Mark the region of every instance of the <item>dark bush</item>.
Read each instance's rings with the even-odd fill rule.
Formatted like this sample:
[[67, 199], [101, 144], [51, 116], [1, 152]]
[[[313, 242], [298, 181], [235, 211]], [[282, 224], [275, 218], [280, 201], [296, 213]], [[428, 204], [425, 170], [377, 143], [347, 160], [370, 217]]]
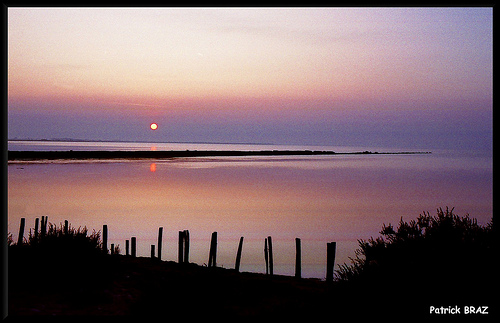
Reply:
[[69, 226], [67, 232], [62, 224], [58, 227], [54, 224], [48, 223], [47, 231], [43, 236], [40, 231], [36, 236], [31, 230], [28, 236], [22, 245], [11, 243], [8, 251], [9, 281], [11, 285], [23, 288], [35, 286], [39, 289], [47, 288], [51, 290], [74, 289], [74, 283], [85, 285], [98, 283], [103, 280], [109, 271], [105, 266], [109, 261], [102, 251], [102, 244], [99, 232], [94, 231], [90, 234], [86, 227], [76, 229]]
[[40, 233], [36, 235], [30, 231], [27, 241], [27, 246], [38, 248], [41, 252], [46, 251], [50, 251], [51, 254], [58, 254], [60, 257], [62, 252], [67, 255], [78, 254], [78, 256], [93, 254], [99, 253], [102, 248], [102, 243], [100, 239], [100, 232], [93, 231], [90, 235], [86, 227], [76, 229], [68, 225], [67, 233], [61, 223], [59, 229], [55, 224], [49, 223], [47, 232], [43, 237]]
[[351, 264], [342, 264], [336, 274], [337, 281], [398, 295], [419, 291], [438, 298], [444, 295], [458, 300], [476, 293], [485, 294], [485, 288], [492, 285], [494, 261], [493, 230], [492, 221], [485, 226], [478, 225], [476, 219], [470, 218], [468, 214], [463, 217], [454, 214], [452, 210], [438, 208], [436, 217], [424, 212], [416, 219], [406, 223], [401, 219], [396, 230], [391, 224], [383, 226], [379, 237], [366, 240], [358, 240], [359, 246], [355, 253], [355, 258], [351, 258]]

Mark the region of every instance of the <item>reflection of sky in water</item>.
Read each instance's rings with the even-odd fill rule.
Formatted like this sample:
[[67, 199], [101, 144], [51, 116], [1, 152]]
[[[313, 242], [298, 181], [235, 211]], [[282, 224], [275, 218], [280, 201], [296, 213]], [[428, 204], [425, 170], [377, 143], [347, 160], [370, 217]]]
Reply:
[[125, 240], [137, 235], [139, 256], [148, 256], [150, 245], [155, 244], [159, 225], [164, 227], [163, 260], [176, 260], [178, 230], [189, 229], [192, 242], [191, 260], [199, 264], [207, 263], [211, 231], [219, 231], [219, 248], [218, 263], [227, 268], [233, 268], [239, 237], [245, 236], [241, 268], [245, 271], [264, 271], [263, 248], [264, 238], [271, 234], [275, 251], [275, 272], [293, 275], [295, 254], [294, 239], [298, 237], [302, 239], [303, 276], [323, 277], [326, 264], [326, 242], [337, 241], [337, 263], [347, 262], [357, 246], [356, 239], [378, 236], [383, 223], [397, 223], [401, 216], [406, 220], [414, 219], [423, 211], [434, 213], [437, 207], [454, 206], [456, 213], [463, 215], [468, 212], [484, 225], [492, 216], [492, 176], [491, 159], [448, 157], [443, 154], [420, 155], [284, 157], [202, 158], [145, 161], [54, 163], [14, 163], [8, 165], [8, 228], [16, 240], [20, 217], [26, 218], [28, 228], [33, 228], [36, 216], [49, 215], [49, 222], [58, 223], [68, 219], [73, 226], [85, 226], [99, 231], [105, 223], [109, 229], [109, 243], [119, 244], [124, 252]]
[[[206, 143], [157, 143], [135, 142], [96, 142], [84, 141], [80, 142], [76, 141], [38, 141], [21, 140], [17, 141], [8, 141], [8, 150], [42, 150], [46, 151], [63, 150], [104, 150], [113, 151], [117, 150], [126, 151], [149, 150], [241, 150], [271, 150], [275, 149], [302, 150], [306, 149], [321, 150], [331, 150], [345, 149], [345, 147], [299, 146], [289, 145], [255, 144], [228, 144]], [[365, 150], [365, 148], [354, 147], [351, 149]]]
[[166, 161], [170, 166], [189, 168], [239, 167], [268, 167], [272, 161], [272, 167], [279, 167], [309, 169], [355, 168], [392, 169], [402, 168], [403, 169], [417, 169], [421, 170], [426, 169], [441, 170], [460, 169], [469, 170], [478, 169], [482, 171], [487, 170], [492, 171], [492, 159], [488, 157], [484, 157], [480, 156], [476, 157], [470, 156], [451, 157], [441, 153], [430, 155], [426, 154], [422, 155], [357, 155], [311, 156], [304, 157], [296, 156], [228, 157], [210, 157], [182, 158]]

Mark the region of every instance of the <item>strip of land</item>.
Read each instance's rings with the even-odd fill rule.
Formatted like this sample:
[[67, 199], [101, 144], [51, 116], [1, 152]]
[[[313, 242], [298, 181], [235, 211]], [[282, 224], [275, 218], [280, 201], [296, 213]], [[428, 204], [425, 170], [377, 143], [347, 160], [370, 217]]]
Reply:
[[378, 154], [427, 154], [431, 152], [373, 152], [369, 151], [357, 152], [340, 153], [332, 151], [290, 150], [273, 150], [251, 151], [221, 151], [217, 150], [205, 151], [192, 150], [176, 151], [71, 151], [8, 151], [8, 161], [21, 160], [46, 160], [69, 159], [85, 160], [86, 159], [163, 159], [174, 158], [197, 157], [225, 157], [252, 156], [299, 156], [322, 155], [355, 155]]

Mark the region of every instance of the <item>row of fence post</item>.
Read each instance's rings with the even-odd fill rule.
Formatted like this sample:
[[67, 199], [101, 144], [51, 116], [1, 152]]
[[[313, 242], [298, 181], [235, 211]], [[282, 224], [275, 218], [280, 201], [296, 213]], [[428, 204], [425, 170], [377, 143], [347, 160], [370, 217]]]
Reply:
[[265, 239], [264, 248], [264, 252], [266, 267], [266, 274], [273, 276], [273, 258], [272, 241], [271, 236], [269, 236]]
[[296, 244], [296, 252], [295, 271], [295, 277], [297, 278], [301, 278], [301, 242], [300, 238], [296, 238], [295, 240]]
[[178, 252], [178, 263], [189, 263], [189, 254], [190, 242], [189, 233], [188, 229], [183, 231], [179, 231]]
[[41, 237], [43, 237], [45, 236], [47, 232], [48, 216], [42, 216], [41, 219]]
[[[158, 257], [157, 255], [158, 260], [161, 260], [162, 246], [162, 245], [163, 227], [159, 227], [157, 247]], [[154, 250], [152, 250], [152, 257], [154, 257]]]
[[216, 263], [217, 247], [217, 232], [213, 232], [211, 238], [210, 248], [209, 257], [208, 267], [216, 267]]
[[23, 242], [24, 231], [25, 225], [25, 218], [21, 218], [20, 228], [19, 230], [18, 243], [16, 244], [21, 245]]
[[[37, 218], [35, 220], [34, 238], [36, 242], [38, 239], [39, 223], [40, 225], [40, 237], [44, 237], [46, 234], [47, 230], [48, 216], [42, 216], [41, 219]], [[20, 245], [24, 244], [24, 240], [25, 218], [21, 218], [20, 221], [20, 225], [17, 244]], [[68, 224], [69, 226], [68, 220], [65, 220], [65, 226], [64, 233], [67, 234], [68, 232]]]
[[108, 234], [107, 229], [107, 225], [103, 225], [102, 234], [102, 239], [103, 243], [102, 244], [102, 248], [103, 252], [107, 254], [107, 238]]
[[238, 247], [236, 259], [235, 264], [235, 269], [238, 273], [239, 271], [241, 259], [242, 249], [244, 237], [240, 237], [240, 239]]
[[[190, 239], [188, 230], [179, 231], [178, 254], [178, 263], [183, 264], [189, 263], [189, 255]], [[266, 269], [266, 275], [272, 276], [274, 267], [273, 262], [273, 254], [272, 239], [270, 235], [265, 239], [264, 246], [264, 253]], [[336, 242], [329, 242], [327, 245], [327, 264], [326, 281], [333, 281], [336, 246]], [[217, 255], [217, 232], [213, 232], [211, 238], [208, 267], [216, 267]], [[295, 277], [301, 278], [301, 239], [296, 237], [295, 241], [296, 249], [295, 272]], [[151, 245], [151, 258], [155, 258], [161, 260], [162, 245], [163, 227], [159, 227], [158, 235], [157, 256], [155, 257], [155, 245]], [[131, 237], [130, 242], [125, 240], [126, 250], [125, 254], [129, 256], [129, 248], [131, 257], [136, 257], [136, 237]], [[239, 272], [244, 237], [240, 237], [235, 264], [235, 270]], [[103, 225], [102, 234], [102, 252], [108, 254], [107, 244], [108, 236], [108, 229], [107, 225]], [[25, 224], [25, 218], [21, 218], [18, 240], [18, 245], [23, 244]], [[40, 230], [41, 237], [45, 236], [46, 232], [48, 216], [42, 216]], [[36, 241], [38, 234], [39, 218], [35, 218], [35, 229], [34, 236]], [[68, 220], [65, 220], [64, 233], [68, 235], [69, 229], [69, 225]], [[115, 253], [114, 244], [111, 244], [111, 254]]]

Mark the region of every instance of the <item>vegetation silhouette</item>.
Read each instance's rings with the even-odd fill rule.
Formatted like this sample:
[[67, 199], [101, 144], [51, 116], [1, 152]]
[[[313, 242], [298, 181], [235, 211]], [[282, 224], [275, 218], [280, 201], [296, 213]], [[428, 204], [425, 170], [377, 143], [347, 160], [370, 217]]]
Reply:
[[116, 250], [114, 256], [103, 252], [100, 230], [91, 233], [85, 228], [60, 227], [50, 224], [44, 236], [29, 234], [19, 246], [9, 237], [9, 315], [124, 315], [137, 317], [167, 315], [171, 317], [212, 313], [224, 318], [244, 317], [307, 318], [323, 318], [327, 315], [378, 318], [399, 316], [429, 318], [429, 306], [491, 306], [494, 291], [493, 274], [496, 262], [492, 221], [483, 227], [467, 215], [461, 217], [453, 213], [453, 209], [440, 209], [435, 217], [425, 212], [415, 220], [406, 223], [401, 219], [397, 228], [384, 224], [380, 232], [382, 237], [358, 240], [360, 246], [350, 264], [340, 265], [333, 282], [326, 282], [316, 279], [296, 279], [292, 277], [239, 272], [221, 268], [207, 268], [194, 264], [184, 264], [141, 257], [118, 256]]
[[438, 208], [436, 217], [424, 212], [417, 219], [406, 222], [401, 219], [397, 228], [384, 224], [380, 233], [382, 237], [358, 240], [359, 248], [355, 251], [356, 257], [351, 259], [351, 264], [340, 265], [335, 278], [342, 285], [349, 286], [351, 291], [362, 290], [376, 291], [384, 295], [381, 299], [373, 302], [375, 307], [390, 303], [397, 304], [402, 311], [413, 303], [434, 305], [446, 303], [446, 305], [486, 305], [491, 301], [494, 267], [496, 263], [494, 245], [493, 220], [484, 226], [478, 225], [477, 220], [467, 215], [460, 217], [447, 207], [445, 210]]
[[[24, 300], [28, 305], [32, 302], [38, 302], [37, 297], [43, 296], [43, 300], [48, 304], [59, 304], [63, 307], [82, 308], [99, 304], [105, 300], [104, 290], [113, 283], [112, 273], [116, 268], [111, 258], [103, 253], [102, 248], [101, 233], [94, 230], [90, 233], [86, 227], [76, 229], [69, 225], [67, 231], [61, 223], [59, 227], [49, 222], [46, 234], [35, 234], [30, 230], [28, 237], [24, 237], [22, 244], [14, 244], [10, 235], [8, 241], [9, 308], [9, 313], [22, 314], [25, 308], [16, 308], [19, 304], [16, 299]], [[18, 305], [11, 306], [11, 300]], [[37, 308], [34, 304], [32, 307]]]

